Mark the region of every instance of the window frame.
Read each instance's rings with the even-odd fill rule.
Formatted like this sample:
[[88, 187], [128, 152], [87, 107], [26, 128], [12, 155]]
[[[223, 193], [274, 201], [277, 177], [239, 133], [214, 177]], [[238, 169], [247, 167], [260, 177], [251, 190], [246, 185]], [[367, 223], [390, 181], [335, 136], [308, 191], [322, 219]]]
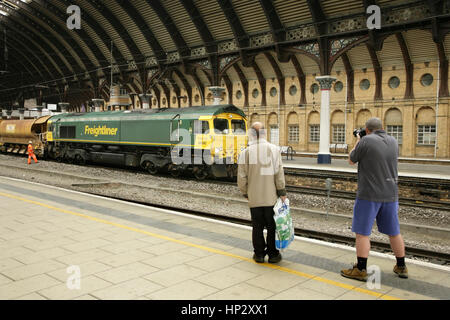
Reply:
[[[288, 142], [292, 142], [297, 143], [300, 141], [300, 130], [299, 125], [295, 124], [291, 124], [289, 125], [288, 126]], [[293, 129], [293, 128], [297, 129], [295, 130], [294, 135], [296, 135], [296, 139], [293, 139], [291, 138], [293, 133], [292, 133], [291, 129]]]
[[[422, 125], [417, 125], [417, 145], [422, 146], [435, 146], [436, 142], [436, 125], [434, 124], [420, 124]], [[427, 141], [425, 141], [424, 137], [428, 137]], [[430, 129], [429, 131], [425, 131], [425, 129]], [[423, 131], [421, 133], [421, 129], [422, 127]], [[434, 132], [434, 136], [433, 138], [433, 134]], [[424, 135], [427, 134], [427, 136]]]
[[[320, 124], [310, 124], [309, 127], [309, 142], [312, 143], [319, 143], [320, 141]], [[317, 127], [317, 132], [312, 130], [313, 128], [316, 129]], [[317, 134], [317, 140], [313, 139]], [[313, 135], [314, 133], [314, 136]]]
[[[346, 138], [345, 125], [343, 124], [333, 124], [332, 127], [332, 139], [331, 139], [333, 144], [345, 144], [346, 142]], [[342, 129], [342, 131], [335, 131], [338, 129]], [[337, 138], [342, 138], [342, 140], [336, 139]]]
[[[403, 125], [388, 125], [387, 124], [386, 129], [387, 134], [393, 137], [397, 140], [398, 144], [401, 145], [403, 141]], [[389, 130], [394, 128], [398, 130]], [[399, 130], [397, 129], [399, 128], [402, 130]]]

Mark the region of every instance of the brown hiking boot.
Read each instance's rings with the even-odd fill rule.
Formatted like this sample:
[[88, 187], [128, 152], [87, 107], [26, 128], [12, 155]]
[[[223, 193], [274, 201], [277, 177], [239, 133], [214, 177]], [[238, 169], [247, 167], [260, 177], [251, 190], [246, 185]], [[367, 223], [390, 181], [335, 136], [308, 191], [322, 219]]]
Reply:
[[353, 279], [361, 281], [367, 281], [367, 272], [364, 268], [362, 271], [357, 268], [357, 264], [354, 264], [352, 269], [345, 269], [341, 270], [341, 275], [344, 277]]
[[408, 271], [406, 266], [398, 267], [400, 266], [395, 265], [393, 271], [395, 273], [401, 278], [403, 278], [407, 279], [408, 277]]

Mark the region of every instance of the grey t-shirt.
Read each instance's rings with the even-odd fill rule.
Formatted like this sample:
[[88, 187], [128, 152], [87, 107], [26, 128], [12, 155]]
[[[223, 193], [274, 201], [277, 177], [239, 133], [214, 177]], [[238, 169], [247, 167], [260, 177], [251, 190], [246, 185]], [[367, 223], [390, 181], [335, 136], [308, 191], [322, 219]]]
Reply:
[[358, 163], [358, 184], [357, 199], [379, 202], [391, 202], [398, 201], [398, 188], [397, 184], [398, 180], [398, 144], [396, 139], [386, 134], [385, 130], [377, 130], [371, 134], [364, 136], [350, 155], [350, 160], [355, 163]]

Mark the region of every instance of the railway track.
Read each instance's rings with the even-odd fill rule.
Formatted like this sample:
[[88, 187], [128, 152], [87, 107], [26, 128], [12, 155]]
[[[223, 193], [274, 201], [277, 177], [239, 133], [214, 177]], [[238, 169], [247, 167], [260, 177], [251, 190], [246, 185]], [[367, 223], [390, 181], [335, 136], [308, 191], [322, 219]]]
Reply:
[[[357, 174], [353, 172], [348, 172], [325, 170], [308, 169], [294, 168], [289, 168], [285, 167], [284, 171], [286, 175], [299, 176], [313, 178], [321, 178], [323, 179], [330, 178], [338, 180], [345, 181], [357, 182]], [[398, 185], [412, 186], [416, 187], [427, 188], [437, 188], [443, 190], [450, 190], [450, 180], [430, 178], [418, 177], [403, 176], [399, 176], [398, 181]]]
[[[290, 175], [314, 178], [330, 178], [334, 179], [352, 181], [357, 182], [357, 175], [353, 173], [332, 171], [285, 168], [285, 174]], [[450, 201], [441, 201], [426, 199], [421, 199], [399, 198], [399, 205], [406, 206], [446, 211], [450, 211]], [[424, 187], [436, 188], [437, 187], [450, 190], [450, 181], [442, 181], [438, 179], [432, 179], [409, 177], [400, 177], [398, 182], [409, 186], [414, 185]], [[315, 187], [298, 186], [288, 185], [286, 187], [287, 191], [304, 194], [322, 196], [327, 196], [327, 189], [323, 188]], [[356, 196], [356, 192], [332, 189], [329, 197], [354, 200]], [[204, 182], [219, 184], [235, 185], [236, 182], [220, 180], [204, 180]], [[130, 172], [133, 169], [114, 166], [106, 166], [109, 168], [118, 171]], [[104, 168], [106, 167], [92, 164], [86, 165], [92, 168]], [[194, 177], [186, 177], [180, 176], [176, 179], [190, 180]], [[165, 176], [170, 175], [166, 173], [157, 173], [156, 176]]]
[[[421, 200], [415, 199], [403, 198], [399, 198], [399, 204], [403, 206], [408, 206], [439, 210], [448, 211], [450, 212], [450, 202], [422, 199]], [[328, 189], [324, 188], [315, 187], [297, 186], [287, 185], [285, 189], [289, 192], [312, 195], [323, 196], [327, 196]], [[355, 192], [340, 190], [331, 190], [330, 197], [336, 198], [353, 200], [357, 197]], [[233, 185], [236, 183], [234, 182], [226, 181], [208, 180], [207, 182], [211, 183]]]
[[[249, 220], [235, 217], [230, 217], [187, 209], [157, 204], [151, 204], [146, 202], [126, 199], [126, 198], [107, 196], [109, 198], [129, 202], [146, 206], [175, 211], [195, 216], [208, 218], [223, 221], [230, 222], [242, 225], [251, 226], [251, 221]], [[344, 244], [354, 246], [355, 238], [348, 236], [300, 228], [295, 228], [295, 235], [303, 237], [321, 240], [329, 242]], [[419, 248], [408, 246], [405, 247], [406, 256], [410, 258], [417, 258], [426, 259], [433, 263], [444, 265], [450, 265], [450, 254]], [[378, 241], [371, 241], [371, 249], [380, 252], [391, 251], [390, 244]]]
[[[442, 201], [431, 200], [421, 199], [421, 200], [405, 198], [399, 198], [399, 204], [405, 206], [410, 206], [423, 208], [430, 209], [441, 210], [450, 212], [450, 202]], [[293, 192], [305, 194], [323, 196], [327, 196], [327, 189], [323, 188], [312, 187], [296, 186], [286, 186], [286, 190], [289, 192]], [[330, 197], [354, 200], [356, 196], [355, 192], [339, 190], [331, 190]]]

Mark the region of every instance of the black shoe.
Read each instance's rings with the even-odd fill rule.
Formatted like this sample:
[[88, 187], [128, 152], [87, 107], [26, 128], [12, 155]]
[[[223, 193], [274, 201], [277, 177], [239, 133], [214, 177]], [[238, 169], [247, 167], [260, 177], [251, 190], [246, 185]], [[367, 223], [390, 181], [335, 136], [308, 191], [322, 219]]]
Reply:
[[282, 257], [280, 253], [277, 256], [269, 257], [268, 262], [271, 263], [277, 263], [281, 261], [282, 259]]
[[264, 256], [259, 256], [255, 254], [253, 256], [253, 260], [258, 263], [264, 263]]

